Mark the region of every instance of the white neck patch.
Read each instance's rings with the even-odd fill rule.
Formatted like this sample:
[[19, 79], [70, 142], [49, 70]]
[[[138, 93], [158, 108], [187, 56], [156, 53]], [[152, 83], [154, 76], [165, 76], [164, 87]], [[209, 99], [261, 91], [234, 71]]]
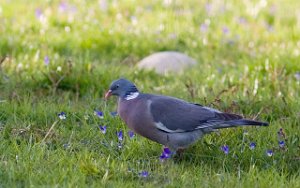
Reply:
[[127, 100], [131, 100], [136, 98], [137, 96], [138, 98], [139, 92], [132, 92], [124, 98]]

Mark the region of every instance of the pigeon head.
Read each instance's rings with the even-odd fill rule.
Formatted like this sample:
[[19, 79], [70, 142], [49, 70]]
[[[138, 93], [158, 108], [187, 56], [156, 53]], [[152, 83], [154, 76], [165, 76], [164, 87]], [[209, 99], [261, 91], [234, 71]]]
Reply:
[[121, 78], [121, 79], [116, 80], [112, 82], [109, 89], [105, 95], [105, 99], [107, 99], [112, 95], [119, 96], [117, 97], [125, 98], [130, 95], [134, 93], [138, 93], [138, 90], [135, 85], [131, 82], [125, 79]]

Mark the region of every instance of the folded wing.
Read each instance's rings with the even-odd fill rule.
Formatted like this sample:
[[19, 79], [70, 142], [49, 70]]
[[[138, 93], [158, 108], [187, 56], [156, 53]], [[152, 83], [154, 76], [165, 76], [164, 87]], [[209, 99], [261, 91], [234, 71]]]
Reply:
[[223, 113], [217, 110], [196, 104], [189, 103], [175, 98], [162, 96], [154, 96], [150, 99], [151, 101], [150, 109], [154, 120], [156, 128], [169, 133], [195, 131], [193, 130], [202, 129], [209, 132], [215, 129], [231, 127], [246, 125], [266, 125], [266, 123], [250, 120], [243, 119], [241, 116], [235, 114]]

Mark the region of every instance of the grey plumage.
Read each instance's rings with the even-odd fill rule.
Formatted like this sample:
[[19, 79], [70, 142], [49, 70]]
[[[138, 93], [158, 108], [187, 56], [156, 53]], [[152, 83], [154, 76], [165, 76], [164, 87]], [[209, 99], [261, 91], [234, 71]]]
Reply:
[[135, 85], [126, 79], [119, 79], [112, 83], [109, 90], [106, 95], [106, 99], [111, 95], [119, 96], [118, 109], [118, 113], [128, 126], [131, 129], [137, 133], [149, 139], [169, 147], [174, 150], [185, 148], [199, 139], [205, 134], [209, 133], [217, 129], [241, 126], [246, 126], [250, 125], [259, 126], [267, 126], [268, 123], [245, 119], [238, 115], [220, 112], [220, 111], [197, 104], [190, 103], [176, 98], [165, 96], [140, 93]]

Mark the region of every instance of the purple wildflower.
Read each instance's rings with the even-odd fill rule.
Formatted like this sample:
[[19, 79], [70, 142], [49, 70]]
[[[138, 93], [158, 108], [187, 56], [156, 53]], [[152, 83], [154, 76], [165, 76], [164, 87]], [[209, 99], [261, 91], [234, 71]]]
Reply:
[[102, 111], [94, 110], [94, 115], [95, 115], [101, 119], [105, 118], [104, 117], [103, 112]]
[[35, 15], [38, 19], [42, 19], [41, 18], [43, 15], [42, 10], [39, 8], [38, 7], [35, 11]]
[[206, 12], [209, 14], [212, 10], [212, 4], [210, 3], [206, 3], [205, 6]]
[[296, 72], [294, 75], [295, 79], [298, 81], [300, 81], [300, 72]]
[[119, 141], [122, 141], [123, 139], [123, 131], [121, 129], [120, 131], [116, 131], [118, 132], [116, 133]]
[[224, 27], [222, 28], [223, 34], [229, 34], [229, 32], [230, 32], [228, 27]]
[[273, 151], [271, 150], [267, 150], [266, 152], [267, 156], [271, 157], [272, 155], [273, 157]]
[[208, 24], [204, 23], [202, 25], [201, 23], [200, 30], [200, 31], [204, 33], [205, 32], [208, 30]]
[[172, 154], [171, 150], [167, 147], [164, 147], [163, 151], [160, 157], [159, 158], [160, 160], [164, 160], [170, 158]]
[[103, 11], [107, 11], [108, 7], [108, 5], [106, 0], [101, 0], [99, 1], [100, 9]]
[[64, 112], [60, 112], [59, 114], [58, 112], [58, 116], [61, 120], [65, 120], [66, 118], [66, 113]]
[[149, 176], [149, 172], [147, 171], [143, 171], [139, 173], [139, 176], [143, 178], [147, 178]]
[[128, 135], [130, 138], [131, 139], [135, 136], [133, 131], [129, 130], [128, 133]]
[[279, 141], [279, 146], [280, 148], [284, 148], [285, 146], [285, 142], [283, 141]]
[[227, 145], [223, 145], [221, 148], [221, 149], [224, 153], [225, 154], [227, 155], [229, 152], [229, 147]]
[[47, 67], [48, 64], [49, 66], [50, 60], [48, 56], [45, 56], [44, 59], [44, 63]]
[[62, 12], [64, 12], [68, 10], [68, 4], [64, 2], [61, 2], [59, 5], [59, 10]]
[[159, 158], [162, 162], [163, 161], [168, 158], [164, 155], [164, 154], [163, 152]]
[[107, 130], [107, 126], [103, 126], [99, 125], [99, 128], [102, 133], [105, 134]]
[[77, 10], [76, 6], [63, 2], [60, 3], [58, 8], [60, 12], [65, 12], [70, 13], [68, 12], [73, 13], [77, 11]]
[[246, 24], [247, 22], [247, 21], [244, 17], [240, 17], [238, 21], [240, 24]]
[[256, 146], [256, 143], [255, 142], [251, 142], [249, 145], [250, 150], [254, 150]]
[[171, 151], [168, 147], [164, 147], [163, 152], [165, 155], [170, 156], [172, 152]]

